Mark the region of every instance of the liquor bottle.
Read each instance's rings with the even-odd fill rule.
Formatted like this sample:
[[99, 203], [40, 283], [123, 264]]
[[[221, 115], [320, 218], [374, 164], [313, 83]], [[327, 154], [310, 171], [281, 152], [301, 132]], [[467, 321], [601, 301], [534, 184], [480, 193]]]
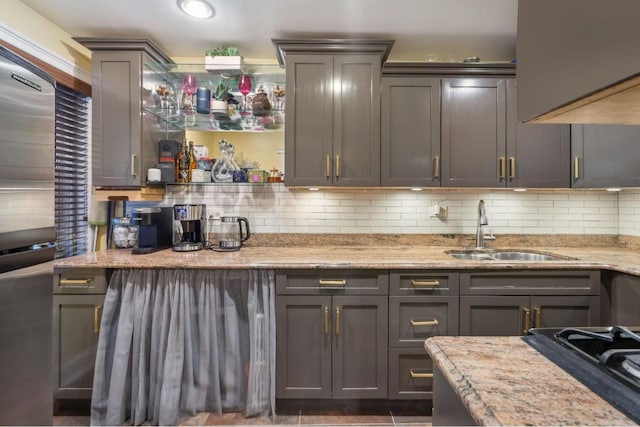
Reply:
[[177, 155], [175, 163], [176, 177], [176, 183], [187, 183], [191, 181], [190, 178], [191, 173], [190, 166], [190, 161], [186, 137], [182, 143], [180, 150]]
[[197, 164], [194, 151], [194, 146], [193, 141], [189, 141], [189, 158], [190, 170], [197, 169]]

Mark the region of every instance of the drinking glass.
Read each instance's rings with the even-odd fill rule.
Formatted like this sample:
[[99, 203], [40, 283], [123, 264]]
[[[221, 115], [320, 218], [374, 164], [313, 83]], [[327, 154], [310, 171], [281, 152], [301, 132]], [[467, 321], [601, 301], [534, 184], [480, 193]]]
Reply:
[[196, 92], [197, 89], [196, 84], [196, 80], [195, 76], [190, 74], [186, 74], [183, 78], [182, 84], [182, 88], [186, 96], [184, 107], [186, 109], [193, 109], [193, 96]]
[[247, 100], [247, 95], [251, 92], [252, 86], [252, 81], [250, 76], [246, 74], [241, 74], [238, 79], [238, 88], [240, 92], [243, 96], [243, 108], [242, 108], [245, 113], [249, 110]]

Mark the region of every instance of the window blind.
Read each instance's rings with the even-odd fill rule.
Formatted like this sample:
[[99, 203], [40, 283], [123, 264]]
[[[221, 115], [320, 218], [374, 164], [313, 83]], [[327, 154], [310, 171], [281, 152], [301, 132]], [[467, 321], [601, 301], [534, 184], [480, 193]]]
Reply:
[[88, 237], [88, 169], [89, 97], [66, 87], [58, 83], [56, 88], [55, 103], [55, 217], [57, 244], [56, 259], [86, 253]]

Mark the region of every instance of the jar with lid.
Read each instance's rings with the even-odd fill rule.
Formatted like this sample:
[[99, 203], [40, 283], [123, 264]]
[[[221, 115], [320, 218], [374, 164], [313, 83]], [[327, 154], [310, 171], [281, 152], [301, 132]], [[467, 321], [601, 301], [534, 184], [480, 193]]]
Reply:
[[141, 218], [122, 217], [113, 218], [112, 236], [112, 240], [116, 248], [121, 248], [125, 249], [137, 246], [139, 226]]

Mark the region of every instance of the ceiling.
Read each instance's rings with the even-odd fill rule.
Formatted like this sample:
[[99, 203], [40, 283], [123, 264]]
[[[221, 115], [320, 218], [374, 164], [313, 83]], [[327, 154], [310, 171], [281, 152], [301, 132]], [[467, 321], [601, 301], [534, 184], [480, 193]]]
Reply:
[[395, 61], [425, 61], [430, 54], [435, 61], [460, 61], [469, 56], [477, 56], [484, 62], [512, 60], [515, 56], [517, 12], [517, 0], [235, 0], [208, 0], [217, 11], [213, 19], [200, 20], [186, 16], [177, 7], [176, 0], [22, 0], [22, 2], [73, 36], [150, 38], [170, 57], [201, 57], [205, 51], [227, 44], [237, 46], [242, 57], [258, 59], [275, 59], [275, 52], [270, 39], [291, 37], [374, 38], [396, 40], [388, 60]]

